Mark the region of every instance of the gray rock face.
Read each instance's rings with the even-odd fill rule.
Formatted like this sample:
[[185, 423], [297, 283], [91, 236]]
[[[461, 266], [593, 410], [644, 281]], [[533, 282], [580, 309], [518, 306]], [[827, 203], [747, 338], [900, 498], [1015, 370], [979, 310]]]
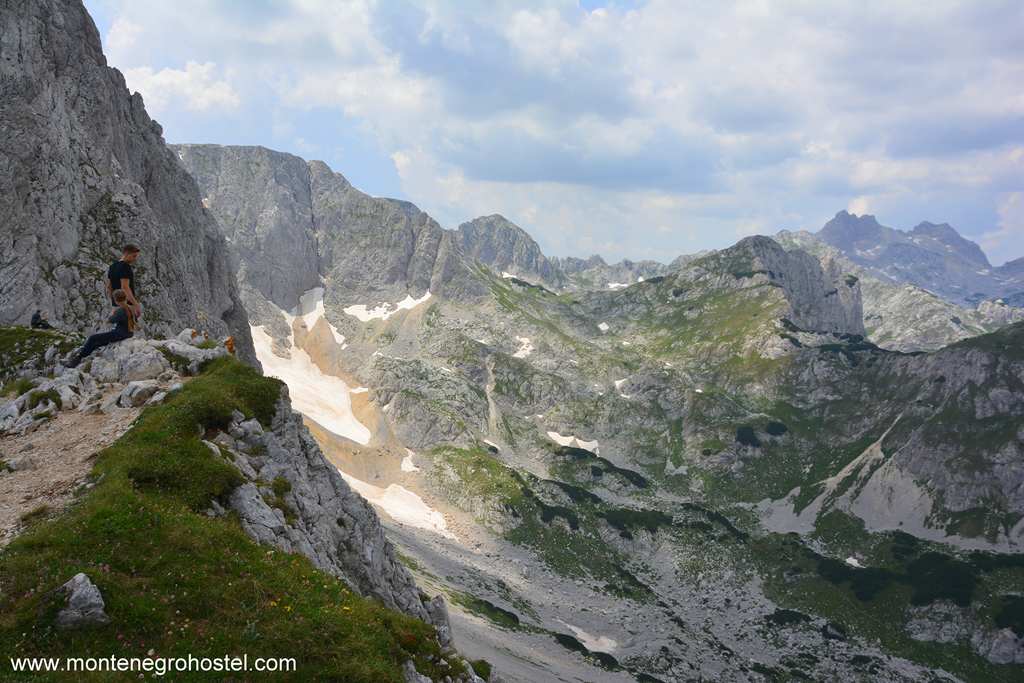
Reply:
[[[0, 401], [0, 434], [7, 432], [19, 433], [29, 430], [58, 411], [77, 409], [86, 413], [108, 413], [120, 407], [137, 407], [158, 402], [181, 385], [175, 381], [179, 371], [186, 374], [197, 372], [200, 362], [227, 355], [228, 349], [222, 345], [202, 349], [176, 340], [145, 340], [133, 338], [100, 349], [86, 359], [76, 368], [68, 368], [59, 364], [55, 355], [39, 374], [50, 374], [50, 378], [37, 378], [30, 389], [10, 400]], [[168, 349], [186, 361], [173, 368], [161, 349]], [[121, 385], [120, 390], [105, 396], [103, 385]]]
[[252, 344], [224, 240], [212, 216], [203, 209], [195, 182], [181, 168], [163, 142], [161, 127], [147, 116], [141, 96], [128, 94], [122, 74], [106, 65], [97, 30], [80, 2], [9, 0], [0, 9], [0, 126], [4, 140], [0, 156], [0, 315], [0, 324], [27, 324], [33, 311], [40, 307], [59, 328], [93, 332], [109, 311], [102, 280], [107, 266], [118, 257], [123, 242], [139, 243], [143, 252], [136, 268], [137, 288], [147, 310], [145, 325], [150, 332], [169, 334], [187, 325], [203, 328], [218, 336], [233, 335], [243, 355], [252, 360]]
[[838, 261], [846, 271], [860, 279], [863, 300], [864, 322], [868, 338], [883, 348], [906, 352], [939, 349], [951, 343], [996, 330], [1004, 326], [1024, 319], [1024, 309], [1011, 306], [1002, 300], [985, 300], [975, 307], [958, 305], [916, 285], [897, 282], [868, 268], [856, 264], [839, 250], [807, 232], [781, 231], [774, 238], [787, 249], [803, 249], [823, 260]]
[[[233, 492], [229, 506], [238, 513], [243, 528], [255, 539], [288, 552], [299, 552], [308, 557], [318, 568], [342, 578], [362, 594], [379, 599], [386, 605], [438, 626], [439, 638], [446, 644], [449, 633], [445, 611], [430, 603], [417, 587], [410, 574], [398, 560], [390, 543], [385, 538], [377, 515], [366, 501], [349, 487], [336, 468], [328, 463], [297, 413], [292, 412], [285, 389], [269, 432], [239, 420], [229, 430], [232, 439], [219, 439], [218, 443], [232, 449], [238, 469], [251, 480]], [[287, 491], [283, 497], [284, 510], [267, 503], [272, 494], [256, 481], [257, 476], [260, 482], [287, 481]]]
[[239, 266], [238, 280], [259, 292], [265, 298], [288, 310], [297, 305], [299, 294], [319, 285], [317, 239], [314, 229], [309, 167], [301, 158], [259, 147], [235, 147], [181, 145], [174, 147], [181, 160], [203, 190], [203, 203], [211, 208], [225, 232]]
[[476, 218], [459, 226], [457, 231], [461, 247], [466, 255], [487, 265], [497, 273], [505, 272], [528, 281], [541, 283], [557, 290], [566, 284], [566, 278], [557, 266], [545, 257], [536, 241], [521, 228], [502, 216], [495, 214]]
[[779, 288], [783, 291], [789, 308], [787, 317], [797, 326], [809, 331], [861, 335], [865, 334], [859, 281], [844, 271], [840, 262], [831, 259], [819, 260], [807, 253], [799, 250], [788, 252], [772, 239], [760, 236], [745, 238], [733, 247], [695, 261], [681, 271], [677, 278], [681, 288], [690, 286], [694, 280], [713, 280], [718, 286], [743, 286], [742, 281], [749, 280]]
[[323, 163], [255, 147], [224, 147], [213, 145], [174, 145], [184, 167], [196, 177], [209, 207], [231, 238], [232, 251], [239, 264], [243, 295], [256, 323], [268, 324], [274, 317], [266, 302], [288, 311], [297, 304], [299, 295], [323, 282], [327, 283], [326, 305], [331, 309], [354, 304], [374, 305], [399, 301], [411, 294], [415, 299], [427, 292], [456, 298], [480, 296], [484, 290], [470, 272], [453, 233], [443, 230], [432, 218], [406, 201], [369, 197]]
[[84, 573], [78, 573], [57, 591], [66, 598], [66, 606], [59, 611], [56, 618], [56, 625], [60, 628], [67, 629], [106, 624], [110, 622], [110, 618], [105, 612], [105, 603], [99, 590]]
[[996, 629], [984, 628], [970, 610], [947, 602], [941, 602], [929, 606], [912, 608], [908, 616], [907, 629], [909, 636], [916, 640], [930, 642], [948, 643], [966, 642], [979, 654], [995, 664], [1024, 664], [1024, 639], [1020, 638], [1010, 628]]
[[1010, 264], [994, 269], [977, 244], [965, 239], [950, 225], [924, 222], [907, 232], [882, 226], [870, 215], [858, 216], [841, 211], [816, 234], [819, 239], [837, 248], [850, 260], [867, 269], [877, 277], [918, 286], [959, 304], [976, 304], [983, 300], [1019, 293], [1024, 287], [1019, 278], [1015, 279], [1016, 268]]

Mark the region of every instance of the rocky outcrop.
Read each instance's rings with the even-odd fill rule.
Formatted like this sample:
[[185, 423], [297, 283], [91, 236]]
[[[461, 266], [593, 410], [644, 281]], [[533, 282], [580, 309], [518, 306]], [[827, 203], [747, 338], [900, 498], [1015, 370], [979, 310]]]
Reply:
[[270, 430], [265, 432], [258, 422], [237, 414], [233, 423], [213, 441], [231, 453], [233, 462], [248, 481], [231, 493], [230, 506], [237, 514], [244, 529], [257, 541], [306, 556], [320, 569], [340, 577], [361, 594], [377, 598], [387, 606], [437, 625], [441, 641], [448, 641], [450, 632], [444, 610], [432, 605], [397, 558], [390, 543], [385, 539], [379, 519], [368, 503], [348, 486], [336, 468], [328, 463], [297, 413], [292, 410], [284, 388]]
[[779, 288], [783, 291], [788, 308], [785, 317], [798, 327], [813, 332], [864, 335], [862, 304], [859, 280], [844, 271], [841, 263], [831, 259], [820, 260], [801, 250], [787, 251], [771, 238], [757, 236], [746, 238], [730, 248], [693, 262], [684, 268], [677, 277], [680, 288], [690, 287], [692, 282], [711, 280], [723, 289], [746, 287], [742, 282], [747, 281]]
[[1019, 636], [1010, 628], [994, 629], [985, 627], [970, 610], [947, 602], [942, 602], [931, 605], [911, 608], [908, 614], [907, 631], [911, 638], [920, 641], [948, 644], [968, 643], [975, 652], [995, 664], [1024, 664], [1024, 639]]
[[534, 239], [521, 228], [502, 216], [495, 214], [476, 218], [459, 226], [457, 232], [462, 251], [468, 256], [483, 263], [498, 273], [507, 273], [530, 282], [540, 283], [557, 290], [566, 284], [565, 276], [556, 265], [547, 259]]
[[863, 302], [864, 321], [867, 337], [873, 342], [884, 348], [904, 352], [937, 350], [954, 342], [994, 331], [1004, 326], [1024, 319], [1024, 310], [1007, 304], [1004, 300], [985, 300], [975, 307], [958, 305], [916, 285], [897, 282], [851, 261], [841, 251], [808, 232], [781, 231], [774, 238], [787, 249], [802, 249], [825, 261], [838, 261], [845, 270], [860, 279]]
[[163, 143], [161, 127], [147, 115], [140, 94], [130, 95], [121, 74], [106, 64], [97, 30], [80, 2], [9, 0], [0, 7], [0, 129], [5, 131], [0, 153], [0, 306], [0, 324], [27, 324], [34, 309], [42, 309], [54, 324], [69, 330], [92, 331], [108, 309], [102, 278], [109, 263], [119, 257], [121, 244], [131, 241], [143, 248], [137, 267], [137, 289], [146, 307], [145, 326], [152, 334], [171, 334], [185, 326], [200, 327], [219, 337], [233, 335], [243, 356], [254, 360], [250, 335], [223, 237], [213, 217], [203, 209], [197, 186]]
[[66, 600], [66, 604], [57, 614], [55, 621], [58, 628], [69, 629], [108, 624], [111, 620], [105, 611], [105, 603], [99, 590], [93, 582], [83, 573], [78, 573], [58, 589], [58, 594]]
[[198, 373], [203, 363], [229, 354], [228, 349], [219, 343], [205, 349], [198, 347], [205, 339], [190, 329], [182, 332], [179, 337], [193, 341], [128, 339], [99, 349], [75, 368], [65, 367], [55, 344], [43, 356], [43, 363], [33, 366], [21, 376], [28, 381], [24, 390], [9, 400], [0, 403], [0, 433], [23, 433], [34, 430], [59, 411], [76, 409], [85, 412], [108, 412], [117, 407], [134, 407], [161, 402], [171, 392], [180, 387], [181, 376]]

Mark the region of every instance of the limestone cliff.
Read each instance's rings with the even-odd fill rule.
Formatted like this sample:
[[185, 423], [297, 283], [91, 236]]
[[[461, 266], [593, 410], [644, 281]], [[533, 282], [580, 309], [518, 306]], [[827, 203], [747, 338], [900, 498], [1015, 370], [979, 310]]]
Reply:
[[252, 345], [225, 242], [212, 216], [203, 209], [196, 182], [182, 169], [164, 143], [160, 126], [147, 115], [140, 94], [130, 95], [120, 72], [107, 66], [96, 27], [80, 2], [4, 0], [0, 8], [0, 179], [0, 324], [27, 323], [34, 309], [42, 309], [55, 324], [68, 329], [90, 331], [103, 321], [107, 307], [102, 281], [107, 264], [118, 257], [122, 242], [133, 241], [143, 248], [137, 271], [137, 288], [147, 310], [145, 321], [149, 332], [170, 334], [186, 326], [201, 327], [218, 336], [233, 334], [242, 353], [252, 358]]

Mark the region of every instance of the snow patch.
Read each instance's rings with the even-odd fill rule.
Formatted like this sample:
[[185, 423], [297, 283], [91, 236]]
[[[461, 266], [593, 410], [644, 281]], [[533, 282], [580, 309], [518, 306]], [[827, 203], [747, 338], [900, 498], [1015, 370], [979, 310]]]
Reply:
[[262, 326], [250, 327], [257, 357], [262, 365], [265, 375], [278, 378], [288, 386], [293, 407], [331, 432], [364, 445], [370, 441], [371, 435], [370, 430], [358, 421], [352, 412], [349, 387], [342, 379], [324, 374], [314, 362], [306, 351], [292, 344], [290, 358], [282, 358], [273, 352], [272, 339]]
[[598, 324], [598, 328], [603, 332], [607, 332], [610, 328], [609, 324], [605, 322], [602, 322]]
[[629, 286], [629, 283], [608, 283], [607, 287], [611, 290], [616, 290], [624, 288]]
[[442, 513], [430, 507], [415, 493], [397, 484], [391, 484], [383, 489], [350, 476], [339, 469], [339, 472], [349, 485], [369, 502], [381, 509], [396, 522], [436, 533], [451, 539], [456, 539], [455, 535], [448, 531], [446, 521]]
[[587, 441], [573, 435], [565, 436], [553, 431], [548, 431], [547, 435], [550, 439], [563, 446], [580, 448], [591, 451], [594, 453], [599, 453], [599, 440]]
[[850, 556], [845, 559], [845, 563], [849, 565], [856, 568], [863, 568], [863, 566], [856, 557]]
[[336, 343], [343, 349], [347, 347], [344, 336], [330, 322], [326, 320], [323, 300], [324, 294], [324, 287], [317, 287], [308, 290], [300, 296], [298, 305], [289, 313], [284, 313], [290, 327], [294, 320], [300, 319], [307, 330], [311, 330], [321, 318], [326, 322]]
[[359, 394], [366, 393], [370, 390], [366, 387], [358, 387], [350, 389], [350, 394]]
[[605, 636], [593, 636], [582, 629], [566, 622], [559, 620], [564, 625], [572, 630], [576, 638], [590, 651], [601, 652], [611, 654], [618, 648], [618, 644], [616, 640]]
[[413, 457], [415, 454], [412, 450], [406, 449], [406, 455], [403, 459], [400, 466], [402, 472], [417, 472], [421, 469], [413, 463]]
[[516, 358], [526, 358], [532, 353], [535, 348], [530, 338], [517, 336], [516, 339], [519, 344], [519, 348], [512, 356]]
[[355, 317], [362, 322], [367, 322], [375, 319], [386, 320], [399, 311], [412, 309], [430, 299], [432, 295], [429, 290], [421, 297], [416, 299], [409, 295], [404, 299], [396, 304], [384, 303], [372, 308], [364, 304], [352, 305], [343, 309], [344, 313]]

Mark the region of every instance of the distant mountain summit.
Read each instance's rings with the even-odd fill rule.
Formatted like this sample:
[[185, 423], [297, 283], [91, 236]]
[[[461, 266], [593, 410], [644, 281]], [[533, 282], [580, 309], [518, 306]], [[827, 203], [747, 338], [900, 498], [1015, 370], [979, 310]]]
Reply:
[[855, 215], [844, 210], [837, 213], [816, 235], [818, 239], [838, 249], [847, 258], [883, 280], [914, 285], [934, 293], [953, 303], [975, 305], [984, 300], [1017, 294], [1024, 291], [1024, 278], [1014, 275], [1015, 269], [1008, 264], [1000, 268], [993, 267], [977, 244], [963, 237], [948, 223], [922, 222], [909, 231], [902, 231], [881, 225], [873, 215]]
[[556, 289], [564, 286], [566, 278], [558, 266], [545, 257], [536, 241], [524, 230], [499, 214], [476, 218], [460, 225], [457, 230], [459, 241], [465, 254], [484, 263], [499, 273], [505, 273], [528, 280], [537, 280]]

